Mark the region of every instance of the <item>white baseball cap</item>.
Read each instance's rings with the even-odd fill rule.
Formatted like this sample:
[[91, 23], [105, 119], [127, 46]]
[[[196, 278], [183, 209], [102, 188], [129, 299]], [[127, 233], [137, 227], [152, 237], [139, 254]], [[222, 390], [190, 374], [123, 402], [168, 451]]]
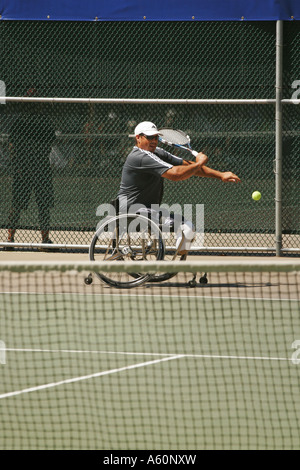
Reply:
[[138, 124], [135, 129], [135, 136], [142, 134], [144, 134], [148, 136], [157, 135], [159, 135], [159, 132], [155, 124], [151, 122], [146, 121]]

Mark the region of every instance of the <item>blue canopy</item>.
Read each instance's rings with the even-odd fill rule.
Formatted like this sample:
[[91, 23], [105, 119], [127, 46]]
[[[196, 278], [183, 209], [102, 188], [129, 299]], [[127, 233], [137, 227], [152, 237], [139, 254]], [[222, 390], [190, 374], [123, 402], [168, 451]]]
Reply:
[[300, 0], [150, 0], [27, 0], [0, 0], [0, 10], [1, 20], [50, 20], [103, 21], [204, 21], [241, 21], [300, 20]]

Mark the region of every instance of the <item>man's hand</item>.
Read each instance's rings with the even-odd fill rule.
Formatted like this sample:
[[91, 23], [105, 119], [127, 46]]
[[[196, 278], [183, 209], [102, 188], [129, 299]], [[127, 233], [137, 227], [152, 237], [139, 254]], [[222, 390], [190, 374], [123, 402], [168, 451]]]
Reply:
[[197, 163], [200, 163], [201, 166], [205, 165], [207, 163], [208, 159], [208, 157], [204, 154], [201, 152], [197, 154], [195, 158]]
[[221, 176], [221, 180], [224, 182], [233, 182], [235, 183], [240, 182], [240, 178], [238, 176], [231, 172], [223, 172]]

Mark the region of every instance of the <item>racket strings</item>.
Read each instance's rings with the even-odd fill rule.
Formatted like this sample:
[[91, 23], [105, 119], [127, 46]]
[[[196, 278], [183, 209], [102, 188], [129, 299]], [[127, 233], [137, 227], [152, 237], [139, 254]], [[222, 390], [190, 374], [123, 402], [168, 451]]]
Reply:
[[189, 137], [181, 131], [177, 130], [163, 128], [159, 130], [160, 134], [160, 140], [179, 145], [187, 145], [191, 142], [190, 141]]

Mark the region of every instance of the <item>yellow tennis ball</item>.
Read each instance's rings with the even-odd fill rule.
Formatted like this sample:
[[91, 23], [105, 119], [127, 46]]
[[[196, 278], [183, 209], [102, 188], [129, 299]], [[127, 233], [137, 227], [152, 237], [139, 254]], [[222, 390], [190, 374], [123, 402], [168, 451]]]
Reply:
[[261, 198], [261, 193], [258, 191], [254, 191], [252, 194], [252, 199], [256, 201], [259, 201]]

